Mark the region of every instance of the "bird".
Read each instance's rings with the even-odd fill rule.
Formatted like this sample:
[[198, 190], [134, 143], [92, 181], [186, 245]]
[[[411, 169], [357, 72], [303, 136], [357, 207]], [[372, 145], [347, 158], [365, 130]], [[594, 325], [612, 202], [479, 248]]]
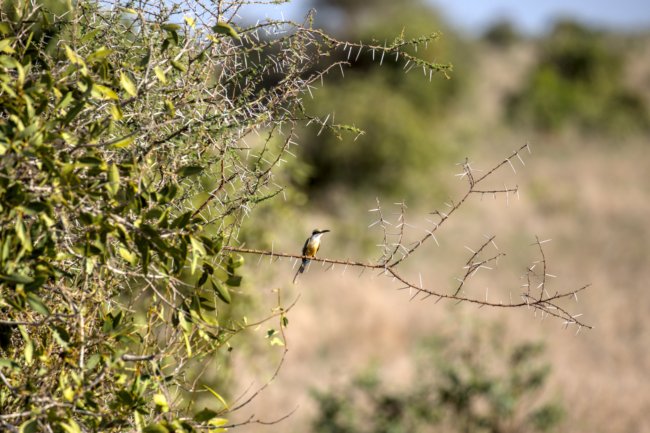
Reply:
[[[321, 241], [321, 236], [325, 233], [330, 232], [330, 230], [324, 230], [314, 229], [311, 235], [305, 242], [304, 246], [302, 250], [302, 255], [309, 257], [314, 257], [319, 249]], [[306, 257], [302, 259], [302, 262], [293, 280], [294, 285], [299, 274], [303, 273], [306, 267], [310, 263], [310, 259]]]

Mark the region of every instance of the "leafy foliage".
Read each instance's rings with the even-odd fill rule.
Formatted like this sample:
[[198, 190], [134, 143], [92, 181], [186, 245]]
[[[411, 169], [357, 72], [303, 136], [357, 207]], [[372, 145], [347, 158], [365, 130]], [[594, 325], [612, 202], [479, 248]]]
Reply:
[[484, 32], [482, 39], [491, 44], [498, 47], [508, 47], [520, 40], [521, 36], [512, 22], [506, 19], [501, 19], [494, 23], [488, 28]]
[[476, 432], [550, 431], [561, 422], [565, 410], [556, 402], [539, 397], [551, 369], [539, 361], [544, 349], [539, 343], [521, 343], [504, 352], [494, 333], [490, 338], [475, 331], [465, 343], [454, 343], [455, 337], [437, 338], [420, 345], [420, 360], [416, 365], [414, 382], [406, 389], [392, 387], [384, 384], [375, 370], [367, 370], [353, 383], [343, 388], [314, 394], [319, 406], [319, 412], [312, 424], [317, 433], [349, 433], [376, 432], [389, 433], [434, 431], [444, 427], [444, 431]]
[[[320, 58], [344, 44], [309, 26], [288, 22], [267, 22], [242, 28], [231, 19], [245, 1], [220, 2], [207, 8], [202, 2], [128, 1], [67, 3], [63, 10], [49, 7], [51, 2], [16, 1], [3, 3], [0, 48], [0, 376], [0, 427], [6, 431], [117, 431], [218, 431], [229, 422], [222, 417], [230, 410], [210, 379], [225, 360], [233, 336], [252, 326], [241, 311], [243, 257], [226, 250], [237, 238], [242, 220], [255, 205], [275, 197], [283, 189], [273, 181], [282, 157], [294, 143], [296, 123], [307, 119], [301, 96], [324, 73], [317, 68]], [[271, 311], [286, 326], [283, 307]], [[210, 407], [198, 406], [197, 399], [210, 395]], [[282, 346], [281, 331], [270, 343]]]
[[584, 130], [593, 132], [626, 133], [646, 130], [650, 125], [649, 113], [642, 98], [625, 88], [622, 81], [624, 60], [617, 49], [603, 35], [571, 22], [559, 22], [543, 47], [540, 59], [523, 89], [512, 97], [509, 103], [508, 113], [511, 118], [524, 124], [548, 131], [561, 130], [573, 124]]
[[[333, 61], [345, 61], [351, 65], [340, 74], [330, 74], [323, 89], [314, 91], [315, 99], [307, 101], [309, 108], [323, 118], [329, 115], [339, 122], [350, 123], [362, 131], [353, 141], [326, 130], [304, 144], [302, 154], [306, 162], [312, 166], [309, 183], [313, 193], [345, 185], [352, 185], [361, 193], [381, 191], [401, 199], [417, 196], [425, 201], [442, 192], [434, 186], [423, 192], [421, 184], [434, 182], [431, 168], [442, 162], [448, 162], [452, 153], [442, 130], [449, 108], [462, 96], [467, 84], [466, 76], [469, 48], [451, 31], [446, 29], [437, 15], [429, 8], [422, 6], [404, 7], [400, 4], [393, 7], [390, 14], [374, 14], [369, 10], [362, 27], [343, 30], [350, 39], [361, 41], [333, 54]], [[430, 70], [406, 59], [402, 52], [382, 53], [374, 47], [389, 47], [404, 45], [404, 50], [435, 63], [443, 58], [454, 63], [454, 71], [449, 67], [441, 70], [449, 80], [433, 77]], [[443, 34], [435, 33], [430, 41], [417, 35], [430, 33], [432, 28], [443, 30]]]

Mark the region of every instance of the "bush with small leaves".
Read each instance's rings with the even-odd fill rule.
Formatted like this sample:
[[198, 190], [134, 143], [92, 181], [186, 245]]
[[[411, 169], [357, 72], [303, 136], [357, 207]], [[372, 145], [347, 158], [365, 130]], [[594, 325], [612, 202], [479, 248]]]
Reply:
[[[321, 58], [345, 44], [306, 24], [271, 20], [241, 28], [233, 19], [246, 0], [220, 1], [210, 5], [199, 2], [81, 0], [68, 3], [18, 0], [2, 3], [0, 26], [0, 337], [0, 428], [4, 431], [140, 431], [153, 432], [224, 429], [228, 407], [209, 379], [227, 352], [232, 337], [253, 325], [231, 305], [240, 304], [243, 257], [225, 248], [236, 241], [242, 222], [256, 204], [275, 197], [283, 189], [273, 180], [283, 157], [295, 143], [295, 125], [309, 119], [302, 104], [303, 93], [325, 73], [317, 67]], [[280, 327], [287, 325], [282, 306], [270, 313], [280, 319]], [[212, 394], [211, 408], [197, 405]]]
[[433, 431], [482, 432], [492, 433], [526, 431], [545, 432], [557, 427], [563, 419], [565, 409], [558, 401], [541, 396], [551, 369], [540, 360], [544, 347], [538, 343], [520, 343], [504, 351], [497, 339], [497, 334], [484, 335], [474, 330], [468, 341], [461, 342], [454, 336], [444, 337], [438, 336], [418, 346], [419, 357], [415, 367], [415, 380], [405, 388], [385, 385], [376, 370], [368, 370], [351, 383], [340, 389], [313, 392], [319, 411], [312, 425], [316, 433], [412, 433]]
[[650, 113], [642, 98], [625, 87], [623, 80], [624, 58], [605, 35], [574, 23], [562, 21], [558, 23], [552, 33], [544, 42], [540, 58], [522, 89], [511, 96], [508, 105], [508, 117], [521, 124], [534, 127], [544, 131], [560, 131], [573, 125], [586, 132], [628, 134], [632, 132], [644, 131], [650, 129]]

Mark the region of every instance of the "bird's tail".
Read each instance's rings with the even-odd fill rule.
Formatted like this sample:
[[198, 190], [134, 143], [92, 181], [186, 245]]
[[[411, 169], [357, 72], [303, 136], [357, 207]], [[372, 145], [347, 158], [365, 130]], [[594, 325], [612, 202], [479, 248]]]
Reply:
[[294, 277], [293, 282], [295, 284], [299, 274], [303, 273], [307, 265], [309, 264], [310, 260], [306, 259], [303, 259], [301, 264], [299, 268]]

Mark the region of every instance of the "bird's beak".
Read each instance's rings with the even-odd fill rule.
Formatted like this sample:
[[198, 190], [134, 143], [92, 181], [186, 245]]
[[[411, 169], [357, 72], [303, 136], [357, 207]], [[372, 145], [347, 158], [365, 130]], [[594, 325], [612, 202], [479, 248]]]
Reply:
[[328, 229], [320, 231], [320, 233], [326, 233], [331, 231]]

